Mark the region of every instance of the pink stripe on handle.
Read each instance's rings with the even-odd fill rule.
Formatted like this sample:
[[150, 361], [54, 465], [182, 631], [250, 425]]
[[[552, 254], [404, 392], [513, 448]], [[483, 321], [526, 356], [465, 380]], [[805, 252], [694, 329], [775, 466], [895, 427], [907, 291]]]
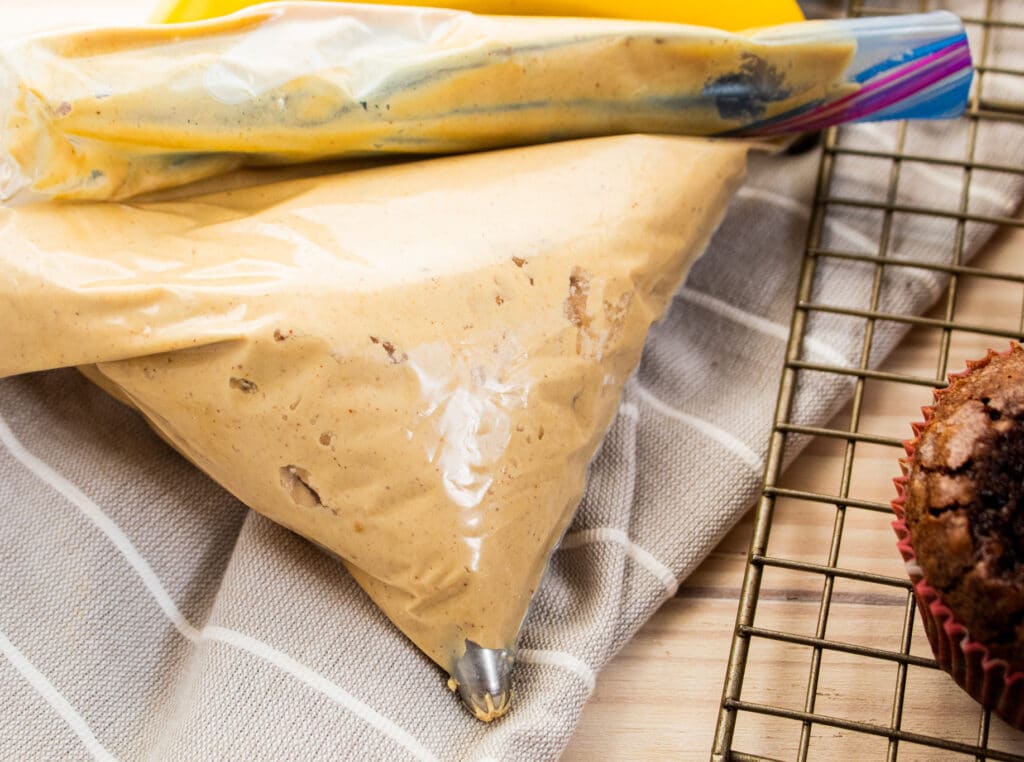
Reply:
[[[873, 82], [858, 91], [813, 111], [766, 127], [765, 130], [791, 129], [804, 130], [821, 128], [806, 126], [820, 124], [837, 112], [842, 112], [847, 104], [853, 105], [862, 101], [867, 97], [897, 80], [905, 79], [908, 75], [913, 76], [915, 72], [953, 54], [954, 71], [970, 64], [970, 56], [965, 42], [960, 42], [954, 46], [937, 52], [903, 67], [881, 79]], [[921, 87], [906, 88], [908, 94], [920, 91]], [[938, 80], [932, 79], [929, 84]]]
[[879, 111], [946, 78], [970, 65], [970, 56], [964, 51], [959, 55], [928, 72], [921, 72], [919, 80], [916, 76], [914, 80], [899, 87], [892, 88], [890, 92], [883, 92], [858, 104], [859, 108], [852, 109], [844, 115], [844, 119], [855, 119], [873, 111]]
[[[965, 68], [965, 64], [969, 65], [970, 59], [965, 54], [960, 61], [956, 59], [939, 68], [926, 72], [916, 74], [913, 79], [905, 83], [900, 83], [889, 90], [876, 93], [869, 99], [858, 101], [854, 107], [839, 115], [825, 115], [810, 122], [804, 121], [800, 123], [799, 129], [806, 131], [824, 128], [842, 121], [853, 121], [871, 113], [882, 110], [928, 88]], [[765, 130], [777, 129], [778, 125], [773, 125]], [[785, 124], [785, 129], [793, 129], [791, 125]]]
[[799, 120], [789, 120], [768, 126], [761, 130], [755, 130], [753, 134], [771, 134], [779, 130], [799, 130], [806, 131], [822, 129], [841, 122], [851, 122], [867, 115], [889, 108], [892, 104], [924, 90], [954, 74], [962, 71], [970, 65], [970, 55], [963, 55], [945, 63], [943, 67], [927, 72], [916, 73], [908, 82], [897, 83], [887, 90], [874, 93], [869, 98], [859, 98], [852, 108], [841, 114], [822, 114], [817, 112], [805, 115]]

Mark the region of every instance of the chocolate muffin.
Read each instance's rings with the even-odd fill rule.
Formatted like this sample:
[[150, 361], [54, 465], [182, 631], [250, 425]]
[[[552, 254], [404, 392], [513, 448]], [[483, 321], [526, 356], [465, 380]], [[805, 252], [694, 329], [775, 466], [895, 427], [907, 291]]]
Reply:
[[1024, 572], [1024, 350], [1015, 343], [1007, 353], [990, 352], [982, 361], [968, 363], [968, 371], [950, 378], [950, 386], [935, 393], [935, 406], [925, 409], [926, 422], [913, 426], [917, 437], [907, 444], [907, 459], [903, 462], [904, 478], [896, 481], [901, 495], [893, 505], [900, 520], [895, 524], [930, 641], [939, 662], [969, 693], [1019, 727], [1024, 726]]

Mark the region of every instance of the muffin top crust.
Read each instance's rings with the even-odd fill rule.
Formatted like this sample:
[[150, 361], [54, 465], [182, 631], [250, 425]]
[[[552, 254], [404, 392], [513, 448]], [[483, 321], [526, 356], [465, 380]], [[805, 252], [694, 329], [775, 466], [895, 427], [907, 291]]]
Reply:
[[975, 640], [985, 644], [993, 657], [1005, 659], [1016, 668], [1024, 668], [1024, 350], [1015, 343], [1006, 354], [991, 353], [983, 360], [968, 365], [968, 371], [952, 378], [949, 388], [939, 391], [908, 459], [904, 509], [911, 542], [923, 574]]

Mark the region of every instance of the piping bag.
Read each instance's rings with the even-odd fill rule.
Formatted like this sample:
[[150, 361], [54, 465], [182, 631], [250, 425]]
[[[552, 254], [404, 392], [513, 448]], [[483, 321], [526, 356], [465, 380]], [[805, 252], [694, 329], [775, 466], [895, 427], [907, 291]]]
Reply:
[[492, 720], [508, 710], [516, 637], [543, 570], [582, 496], [587, 467], [617, 409], [624, 383], [639, 361], [648, 327], [661, 316], [694, 258], [704, 249], [745, 169], [746, 143], [682, 137], [616, 136], [459, 156], [266, 184], [171, 201], [47, 203], [0, 207], [0, 376], [74, 365], [111, 394], [137, 409], [160, 436], [250, 507], [338, 555], [365, 591], [419, 648], [452, 676], [449, 684], [479, 719]]
[[768, 136], [816, 130], [845, 121], [953, 117], [963, 110], [971, 78], [970, 54], [961, 21], [948, 12], [878, 18], [804, 22], [735, 33], [676, 24], [606, 19], [488, 16], [439, 9], [335, 3], [282, 3], [256, 6], [224, 18], [194, 23], [85, 30], [29, 37], [0, 47], [0, 200], [119, 199], [204, 178], [247, 164], [291, 163], [338, 157], [454, 153], [601, 135], [635, 133]]

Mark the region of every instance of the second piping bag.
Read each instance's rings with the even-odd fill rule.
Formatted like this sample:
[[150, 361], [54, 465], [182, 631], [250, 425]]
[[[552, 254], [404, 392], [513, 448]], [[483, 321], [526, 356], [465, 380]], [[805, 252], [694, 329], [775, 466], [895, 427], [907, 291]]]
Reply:
[[693, 135], [769, 135], [814, 130], [848, 120], [951, 117], [962, 111], [971, 77], [970, 56], [961, 21], [949, 13], [797, 23], [738, 33], [675, 24], [619, 20], [481, 16], [449, 10], [335, 3], [281, 3], [258, 6], [223, 18], [197, 23], [83, 30], [28, 38], [0, 47], [0, 200], [65, 199], [117, 199], [214, 175], [247, 163], [284, 163], [345, 156], [454, 153], [582, 137], [640, 132]]
[[[554, 143], [255, 186], [185, 200], [139, 203], [42, 203], [0, 208], [0, 376], [73, 365], [119, 399], [137, 408], [163, 438], [247, 505], [341, 557], [366, 592], [418, 647], [452, 676], [451, 684], [478, 718], [491, 721], [509, 708], [516, 636], [540, 577], [583, 492], [587, 467], [617, 408], [624, 382], [637, 365], [649, 325], [661, 316], [694, 258], [704, 249], [744, 171], [746, 147], [742, 142], [673, 137], [624, 136]], [[380, 685], [394, 686], [383, 666]]]

